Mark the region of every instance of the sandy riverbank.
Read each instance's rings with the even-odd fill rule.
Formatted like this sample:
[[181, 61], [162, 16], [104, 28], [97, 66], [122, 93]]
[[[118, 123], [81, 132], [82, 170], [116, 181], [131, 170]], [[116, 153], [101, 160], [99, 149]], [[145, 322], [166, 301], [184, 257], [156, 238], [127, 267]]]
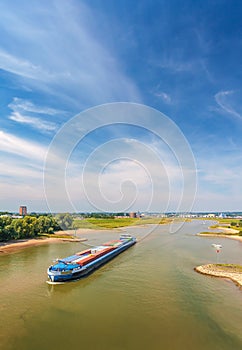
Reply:
[[[228, 278], [241, 287], [242, 287], [242, 268], [238, 268], [234, 265], [221, 266], [220, 264], [209, 264], [205, 265], [201, 265], [193, 269], [199, 273], [212, 276], [224, 278]], [[221, 226], [219, 226], [215, 228], [218, 229], [222, 231], [222, 233], [201, 233], [197, 234], [200, 236], [207, 237], [212, 237], [227, 238], [236, 240], [242, 242], [242, 237], [234, 234], [239, 232], [238, 230]]]
[[228, 278], [241, 287], [242, 287], [242, 272], [237, 271], [237, 270], [235, 266], [234, 269], [232, 265], [227, 267], [220, 266], [216, 264], [206, 264], [208, 265], [203, 265], [196, 267], [195, 266], [195, 271], [202, 274], [207, 275], [224, 278]]
[[27, 239], [10, 241], [4, 242], [0, 242], [0, 253], [9, 253], [14, 252], [21, 249], [28, 247], [36, 246], [49, 243], [63, 242], [63, 240], [58, 238], [45, 238], [43, 239]]
[[[27, 239], [15, 240], [4, 242], [0, 242], [0, 254], [3, 253], [12, 253], [25, 248], [30, 247], [37, 246], [45, 244], [61, 243], [66, 242], [80, 242], [88, 240], [85, 238], [73, 238], [73, 231], [71, 231], [65, 232], [61, 231], [54, 234], [53, 233], [53, 237], [48, 237], [44, 238], [42, 237], [31, 239]], [[78, 234], [87, 234], [89, 230], [90, 231], [96, 231], [94, 230], [90, 230], [82, 229], [77, 231]], [[55, 238], [55, 234], [59, 236]], [[60, 236], [63, 235], [63, 237]], [[71, 237], [66, 237], [69, 236]]]
[[238, 234], [239, 232], [239, 230], [226, 227], [220, 226], [218, 226], [217, 229], [218, 229], [225, 233], [230, 234]]
[[199, 236], [206, 237], [212, 237], [227, 238], [237, 240], [242, 242], [242, 236], [240, 236], [229, 234], [229, 235], [217, 233], [212, 233], [211, 231], [211, 234], [207, 234], [206, 232], [206, 234], [200, 233], [196, 234]]
[[[35, 246], [46, 244], [60, 243], [67, 242], [82, 242], [88, 240], [88, 235], [95, 233], [102, 234], [102, 231], [119, 231], [121, 232], [128, 228], [126, 227], [119, 227], [121, 228], [116, 228], [108, 230], [108, 229], [104, 230], [100, 229], [84, 229], [86, 228], [74, 230], [60, 231], [55, 232], [52, 237], [45, 238], [41, 237], [33, 239], [29, 239], [15, 240], [4, 242], [0, 242], [0, 253], [12, 253], [25, 248]], [[78, 237], [75, 236], [77, 233]], [[54, 236], [58, 236], [58, 238]], [[63, 234], [63, 238], [61, 237]], [[136, 227], [138, 226], [133, 226]]]
[[239, 231], [235, 229], [225, 227], [221, 226], [219, 226], [215, 229], [213, 230], [219, 229], [217, 230], [221, 230], [221, 233], [216, 232], [206, 233], [198, 233], [199, 236], [208, 237], [215, 237], [224, 238], [228, 238], [240, 241], [242, 242], [242, 236], [239, 236], [237, 235]]

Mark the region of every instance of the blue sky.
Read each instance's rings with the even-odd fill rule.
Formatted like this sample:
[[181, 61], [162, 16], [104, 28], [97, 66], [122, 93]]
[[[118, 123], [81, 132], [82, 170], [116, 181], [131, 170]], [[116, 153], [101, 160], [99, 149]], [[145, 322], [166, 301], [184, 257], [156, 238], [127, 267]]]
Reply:
[[[43, 182], [44, 164], [49, 145], [53, 139], [73, 116], [97, 105], [118, 102], [129, 102], [147, 105], [165, 114], [178, 126], [189, 143], [195, 158], [197, 170], [197, 188], [193, 211], [242, 211], [242, 98], [242, 28], [241, 24], [242, 8], [241, 1], [132, 1], [63, 1], [2, 1], [0, 4], [0, 159], [1, 165], [0, 210], [16, 211], [21, 204], [26, 204], [30, 211], [48, 211]], [[89, 165], [90, 174], [97, 175], [104, 166], [102, 181], [106, 198], [118, 201], [121, 181], [129, 179], [141, 192], [126, 210], [173, 210], [177, 209], [176, 198], [167, 205], [167, 199], [182, 181], [178, 176], [172, 176], [176, 173], [172, 156], [168, 157], [169, 152], [152, 134], [137, 127], [114, 126], [97, 130], [86, 136], [73, 151], [68, 162], [68, 174], [67, 185], [70, 196], [78, 193], [80, 197], [73, 199], [76, 210], [95, 210], [86, 196], [81, 179], [85, 163], [96, 149], [100, 163], [96, 168]], [[162, 174], [162, 170], [154, 167], [154, 163], [148, 163], [142, 168], [140, 144], [155, 151], [161, 162], [171, 188], [163, 197], [164, 187], [160, 187], [161, 194], [152, 207], [147, 204], [152, 185], [148, 172]], [[59, 210], [67, 210], [61, 199], [56, 195]], [[100, 157], [99, 147], [106, 145], [103, 150], [105, 157]], [[119, 155], [120, 159], [111, 160], [114, 153]], [[127, 159], [126, 154], [132, 154], [132, 159]], [[99, 203], [96, 208], [106, 209]], [[109, 158], [111, 166], [105, 168]], [[119, 189], [115, 198], [115, 187]], [[111, 140], [115, 143], [107, 144]]]

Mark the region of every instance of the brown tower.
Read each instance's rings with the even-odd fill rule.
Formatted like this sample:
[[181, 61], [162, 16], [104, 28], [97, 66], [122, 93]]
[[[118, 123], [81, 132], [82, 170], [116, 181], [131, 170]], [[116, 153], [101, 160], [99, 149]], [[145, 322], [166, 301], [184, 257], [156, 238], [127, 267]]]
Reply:
[[27, 207], [25, 206], [20, 206], [19, 210], [19, 214], [22, 216], [28, 215], [27, 214]]

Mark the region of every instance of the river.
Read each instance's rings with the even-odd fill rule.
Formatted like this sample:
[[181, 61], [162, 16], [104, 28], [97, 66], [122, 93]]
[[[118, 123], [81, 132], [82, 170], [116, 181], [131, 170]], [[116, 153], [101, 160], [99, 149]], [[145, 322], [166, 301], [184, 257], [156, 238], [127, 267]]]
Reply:
[[[117, 257], [86, 278], [78, 281], [60, 285], [51, 286], [45, 283], [47, 277], [46, 270], [54, 258], [66, 256], [86, 248], [82, 243], [61, 243], [30, 247], [12, 254], [1, 254], [0, 259], [0, 349], [7, 350], [79, 349], [98, 350], [132, 350], [136, 349], [193, 350], [242, 350], [242, 291], [230, 281], [199, 274], [193, 271], [194, 266], [216, 261], [216, 253], [210, 244], [219, 242], [223, 247], [219, 257], [220, 262], [242, 263], [242, 243], [224, 238], [198, 237], [195, 233], [207, 230], [208, 224], [195, 220], [184, 224], [175, 234], [170, 234], [167, 225], [158, 226], [146, 238]], [[102, 231], [88, 234], [88, 243], [95, 245], [119, 236], [120, 231]], [[131, 227], [126, 230], [139, 238], [145, 236], [150, 227]]]

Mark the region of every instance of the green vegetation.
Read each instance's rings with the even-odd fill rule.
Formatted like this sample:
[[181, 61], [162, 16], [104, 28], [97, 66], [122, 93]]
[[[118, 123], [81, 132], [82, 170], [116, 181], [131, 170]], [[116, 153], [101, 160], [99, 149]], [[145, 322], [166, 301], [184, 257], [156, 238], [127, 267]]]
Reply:
[[75, 239], [75, 237], [69, 234], [62, 233], [58, 234], [55, 233], [53, 237], [53, 234], [50, 234], [44, 233], [37, 236], [40, 236], [38, 237], [45, 238], [54, 238], [67, 239], [72, 240], [70, 239]]
[[[230, 224], [231, 222], [231, 218], [216, 218], [216, 222], [217, 221], [220, 223], [226, 224]], [[239, 221], [237, 219], [233, 219], [233, 221]]]
[[10, 215], [13, 213], [9, 213], [8, 211], [0, 211], [0, 215]]
[[[95, 214], [97, 213], [87, 214], [86, 218], [80, 218], [80, 216], [71, 215], [67, 213], [62, 213], [54, 216], [48, 215], [43, 215], [35, 214], [16, 219], [9, 216], [4, 216], [0, 217], [0, 241], [16, 240], [18, 239], [40, 237], [49, 237], [56, 231], [63, 230], [84, 228], [89, 229], [112, 229], [135, 225], [160, 224], [165, 224], [174, 220], [174, 218], [159, 218], [155, 217], [139, 218], [131, 218], [121, 214], [119, 217], [115, 217], [111, 214]], [[64, 238], [62, 234], [58, 236], [56, 234], [55, 237]], [[67, 237], [70, 238], [69, 234]]]
[[211, 232], [207, 231], [202, 231], [204, 232], [200, 232], [199, 234], [203, 234], [206, 235], [204, 234], [213, 235], [224, 235], [224, 233], [222, 232], [213, 232], [209, 231]]
[[[233, 221], [232, 222], [230, 218], [225, 218], [221, 219], [219, 218], [217, 219], [219, 223], [214, 225], [210, 226], [211, 229], [220, 228], [220, 227], [236, 229], [241, 229], [242, 227], [242, 220], [240, 219], [233, 219]], [[241, 231], [237, 233], [233, 233], [233, 234], [242, 235], [242, 231]], [[228, 234], [227, 232], [226, 234]]]
[[157, 218], [133, 218], [125, 217], [123, 218], [88, 218], [80, 220], [81, 219], [75, 219], [73, 223], [73, 227], [76, 228], [97, 229], [110, 229], [123, 227], [137, 225], [156, 224], [160, 224], [167, 223], [171, 221], [171, 219]]
[[68, 213], [60, 213], [62, 214], [57, 214], [55, 217], [55, 219], [60, 228], [60, 229], [64, 230], [71, 229], [73, 224], [73, 217]]
[[242, 266], [237, 264], [214, 264], [214, 266], [219, 268], [223, 271], [237, 273], [242, 273]]
[[94, 228], [103, 229], [109, 229], [127, 226], [134, 225], [136, 221], [140, 220], [139, 219], [133, 218], [116, 219], [110, 218], [112, 219], [106, 218], [86, 218], [88, 219], [78, 220], [74, 220], [73, 227], [76, 228], [81, 228], [96, 229]]
[[227, 236], [233, 235], [237, 236], [235, 235], [240, 235], [239, 231], [238, 233], [232, 233], [217, 231], [218, 232], [204, 231], [204, 232], [200, 232], [199, 234], [208, 235], [224, 235], [222, 236], [226, 235]]
[[216, 218], [216, 221], [220, 222], [218, 223], [220, 224], [224, 224], [229, 226], [233, 226], [242, 227], [242, 220], [240, 219], [232, 219], [232, 220], [231, 222], [231, 218]]
[[51, 216], [41, 216], [37, 217], [33, 216], [26, 216], [23, 218], [18, 219], [14, 219], [8, 216], [0, 217], [0, 241], [5, 241], [26, 238], [32, 238], [44, 233], [53, 234], [55, 230], [59, 230], [60, 228], [56, 220]]
[[231, 235], [238, 236], [242, 236], [242, 231], [238, 231], [237, 233], [221, 232], [222, 231], [218, 232], [204, 231], [205, 232], [201, 232], [198, 234], [211, 235], [224, 235], [228, 236]]
[[221, 232], [222, 231], [218, 232], [204, 231], [205, 232], [201, 232], [198, 234], [217, 235], [225, 235], [227, 236], [232, 235], [237, 236], [235, 235], [239, 236], [242, 236], [242, 231], [237, 232], [237, 233]]
[[[167, 224], [175, 220], [178, 221], [182, 221], [179, 218], [175, 219], [171, 217], [172, 218], [166, 218], [152, 217], [149, 217], [140, 219], [139, 220], [137, 224], [139, 225], [156, 224]], [[183, 219], [182, 219], [183, 222], [185, 220]]]
[[219, 227], [219, 225], [218, 224], [210, 226], [211, 229], [214, 229]]

